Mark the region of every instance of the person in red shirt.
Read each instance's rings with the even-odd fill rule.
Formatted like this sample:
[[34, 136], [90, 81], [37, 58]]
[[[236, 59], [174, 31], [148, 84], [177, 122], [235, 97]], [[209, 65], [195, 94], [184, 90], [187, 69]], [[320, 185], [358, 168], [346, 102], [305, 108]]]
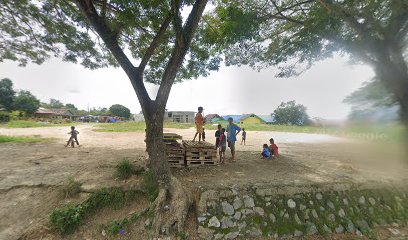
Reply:
[[204, 111], [203, 107], [198, 107], [198, 112], [195, 117], [195, 121], [196, 127], [197, 130], [193, 140], [194, 142], [198, 134], [199, 137], [199, 142], [201, 142], [203, 131], [204, 120], [202, 112]]
[[272, 157], [278, 157], [279, 153], [278, 152], [278, 146], [274, 143], [274, 139], [272, 137], [270, 140], [270, 147], [269, 145], [270, 155]]

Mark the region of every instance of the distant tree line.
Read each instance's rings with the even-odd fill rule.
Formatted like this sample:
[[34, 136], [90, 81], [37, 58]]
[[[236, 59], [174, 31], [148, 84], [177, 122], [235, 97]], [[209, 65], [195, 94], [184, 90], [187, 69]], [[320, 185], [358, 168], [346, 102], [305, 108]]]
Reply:
[[274, 111], [271, 115], [274, 120], [272, 121], [276, 124], [293, 125], [301, 126], [310, 124], [310, 118], [306, 112], [307, 108], [303, 105], [301, 104], [297, 104], [294, 100], [286, 102], [282, 102]]
[[13, 82], [8, 78], [4, 78], [0, 80], [0, 121], [7, 121], [9, 117], [8, 116], [8, 112], [16, 111], [20, 112], [20, 116], [32, 116], [40, 107], [52, 109], [66, 109], [71, 111], [75, 115], [84, 115], [105, 116], [109, 116], [111, 115], [126, 118], [130, 118], [131, 114], [130, 109], [124, 106], [119, 104], [115, 104], [109, 108], [92, 108], [88, 110], [81, 110], [77, 108], [74, 104], [69, 103], [65, 104], [58, 100], [53, 98], [47, 103], [42, 102], [29, 91], [25, 90], [16, 91], [13, 87]]

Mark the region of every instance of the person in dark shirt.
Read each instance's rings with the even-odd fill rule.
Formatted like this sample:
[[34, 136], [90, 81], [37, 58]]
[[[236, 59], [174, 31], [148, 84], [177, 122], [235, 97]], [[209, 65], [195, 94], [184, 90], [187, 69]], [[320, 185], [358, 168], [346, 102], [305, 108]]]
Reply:
[[220, 132], [219, 141], [219, 149], [220, 159], [220, 163], [223, 164], [225, 163], [225, 158], [226, 144], [227, 140], [226, 139], [225, 132], [225, 128], [222, 128]]
[[72, 147], [74, 147], [74, 142], [73, 142], [74, 140], [79, 147], [79, 143], [77, 137], [77, 136], [79, 133], [75, 128], [74, 126], [71, 126], [71, 131], [67, 134], [70, 134], [71, 135], [65, 146], [65, 147], [70, 146], [68, 145], [72, 143]]
[[202, 130], [202, 140], [205, 141], [206, 136], [204, 127]]
[[221, 124], [218, 124], [217, 129], [218, 129], [215, 133], [216, 142], [215, 144], [216, 148], [214, 149], [218, 149], [219, 145], [219, 140], [221, 129]]

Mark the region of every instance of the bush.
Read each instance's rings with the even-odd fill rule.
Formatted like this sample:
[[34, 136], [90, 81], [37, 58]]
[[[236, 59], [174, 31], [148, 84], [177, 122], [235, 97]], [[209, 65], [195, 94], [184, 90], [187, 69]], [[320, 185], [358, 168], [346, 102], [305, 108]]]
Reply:
[[124, 230], [126, 226], [127, 225], [129, 224], [129, 220], [126, 218], [125, 218], [121, 220], [114, 220], [108, 225], [107, 229], [107, 233], [112, 236], [113, 236], [119, 233], [120, 230]]
[[73, 205], [68, 205], [62, 208], [57, 208], [53, 210], [50, 216], [50, 221], [54, 229], [61, 233], [62, 234], [67, 234], [71, 233], [78, 227], [84, 216], [84, 210], [82, 206], [80, 205], [75, 206]]
[[8, 112], [4, 111], [0, 111], [0, 122], [6, 122], [10, 121], [10, 114]]
[[67, 181], [67, 183], [62, 186], [61, 191], [63, 195], [65, 198], [77, 196], [76, 195], [81, 192], [81, 189], [82, 183], [79, 182], [74, 180], [72, 177], [69, 177]]
[[143, 168], [137, 167], [128, 159], [124, 158], [116, 165], [116, 176], [120, 179], [127, 179], [134, 175], [141, 174], [139, 173], [143, 172]]

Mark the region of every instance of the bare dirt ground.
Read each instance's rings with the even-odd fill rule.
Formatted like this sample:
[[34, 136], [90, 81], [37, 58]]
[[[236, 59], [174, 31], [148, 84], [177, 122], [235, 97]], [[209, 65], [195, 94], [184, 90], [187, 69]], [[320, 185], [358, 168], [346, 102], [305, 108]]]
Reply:
[[[0, 239], [17, 239], [25, 233], [29, 232], [25, 239], [45, 239], [59, 239], [60, 237], [49, 231], [48, 217], [53, 208], [69, 202], [78, 202], [84, 199], [88, 192], [102, 187], [119, 186], [129, 186], [140, 183], [138, 177], [133, 177], [127, 181], [118, 181], [114, 176], [115, 165], [120, 159], [129, 158], [139, 165], [144, 165], [146, 157], [143, 132], [116, 133], [94, 132], [94, 125], [81, 125], [77, 127], [79, 133], [80, 148], [67, 148], [63, 146], [68, 137], [69, 128], [65, 127], [14, 129], [0, 129], [0, 135], [37, 135], [54, 138], [54, 143], [42, 144], [22, 144], [4, 143], [0, 145]], [[330, 183], [334, 182], [361, 183], [369, 181], [394, 182], [407, 179], [408, 167], [402, 160], [403, 145], [390, 142], [364, 142], [323, 135], [294, 133], [270, 132], [248, 132], [247, 146], [237, 145], [237, 162], [218, 166], [189, 169], [174, 170], [174, 174], [188, 187], [207, 186], [225, 186], [267, 183], [284, 184]], [[148, 203], [142, 201], [136, 206], [130, 206], [121, 212], [106, 210], [80, 228], [80, 233], [67, 238], [72, 239], [104, 239], [97, 227], [101, 222], [125, 215], [132, 210], [139, 210]], [[84, 193], [75, 199], [63, 199], [58, 194], [58, 187], [64, 183], [70, 176], [83, 183]], [[270, 137], [274, 137], [281, 154], [279, 158], [271, 160], [260, 160], [260, 151], [263, 143], [267, 143]], [[184, 139], [193, 139], [194, 129], [166, 129], [167, 132], [174, 132], [182, 135]], [[135, 232], [125, 239], [145, 239]], [[207, 141], [213, 141], [212, 132], [207, 132]]]

